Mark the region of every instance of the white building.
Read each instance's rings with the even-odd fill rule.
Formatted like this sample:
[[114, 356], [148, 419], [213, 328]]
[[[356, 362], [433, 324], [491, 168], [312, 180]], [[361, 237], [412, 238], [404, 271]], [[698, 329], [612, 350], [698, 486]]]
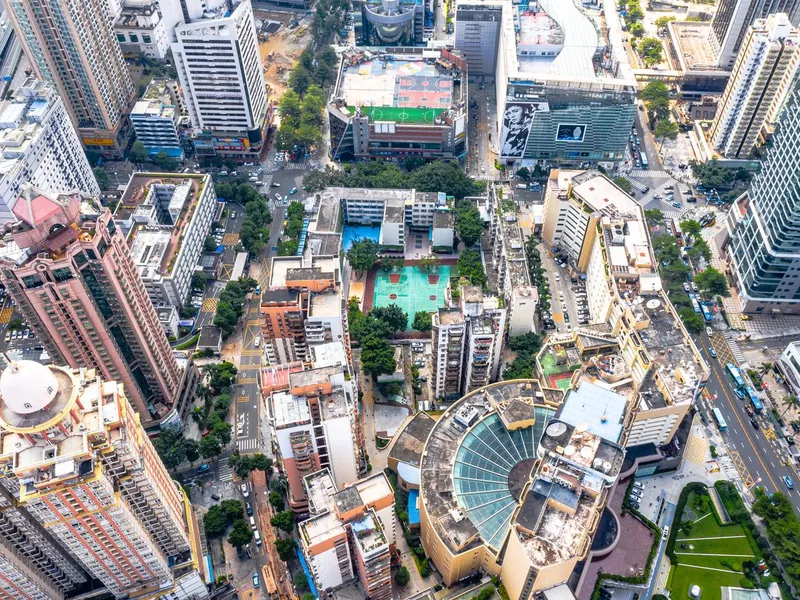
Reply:
[[800, 60], [800, 31], [793, 27], [786, 14], [780, 12], [765, 19], [756, 20], [749, 29], [736, 60], [731, 77], [720, 102], [717, 114], [709, 133], [714, 148], [727, 158], [748, 158], [759, 143], [759, 138], [764, 139], [769, 137], [787, 97]]
[[190, 22], [202, 19], [205, 13], [212, 13], [221, 7], [227, 5], [228, 0], [158, 0], [158, 5], [162, 16], [169, 41], [174, 41], [175, 31], [176, 26], [185, 22]]
[[0, 165], [0, 223], [15, 219], [9, 207], [19, 197], [23, 184], [29, 183], [50, 195], [76, 190], [92, 195], [99, 195], [100, 191], [79, 139], [63, 103], [54, 87], [36, 79], [29, 79], [16, 92], [13, 101], [0, 104], [0, 149], [3, 159]]
[[791, 342], [786, 348], [780, 356], [778, 365], [786, 380], [795, 395], [800, 395], [800, 342]]
[[174, 29], [177, 41], [172, 44], [173, 55], [184, 95], [186, 105], [194, 127], [206, 132], [207, 137], [198, 137], [195, 143], [199, 154], [219, 153], [227, 155], [244, 157], [259, 152], [262, 147], [269, 106], [261, 65], [258, 42], [250, 0], [241, 0], [231, 13], [226, 4], [213, 11], [206, 11], [201, 19], [179, 25]]
[[320, 293], [309, 294], [309, 301], [308, 312], [305, 324], [306, 341], [309, 347], [336, 342], [345, 343], [345, 335], [343, 319], [344, 310], [343, 305], [342, 290], [340, 286], [331, 291]]
[[177, 126], [181, 116], [180, 108], [176, 102], [177, 86], [176, 81], [165, 79], [152, 79], [141, 99], [135, 103], [130, 115], [131, 122], [136, 133], [137, 140], [142, 142], [149, 155], [154, 156], [162, 152], [172, 157], [182, 161], [184, 154]]
[[405, 245], [405, 212], [404, 203], [398, 199], [391, 199], [386, 201], [384, 208], [384, 212], [380, 230], [379, 241], [380, 245], [386, 247], [403, 250]]
[[168, 177], [158, 174], [134, 173], [113, 218], [125, 232], [131, 255], [154, 305], [182, 307], [188, 298], [191, 280], [203, 250], [217, 206], [213, 183], [209, 175], [185, 174]]
[[169, 50], [170, 43], [164, 21], [158, 10], [158, 3], [153, 0], [126, 0], [122, 6], [119, 14], [114, 23], [114, 31], [124, 56], [128, 57], [143, 56], [159, 60], [165, 59]]

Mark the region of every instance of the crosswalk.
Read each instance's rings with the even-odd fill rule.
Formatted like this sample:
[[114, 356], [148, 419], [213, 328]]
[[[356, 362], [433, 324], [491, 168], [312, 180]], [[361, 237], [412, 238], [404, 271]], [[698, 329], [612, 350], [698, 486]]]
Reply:
[[629, 175], [623, 175], [622, 177], [630, 183], [632, 187], [639, 190], [643, 192], [647, 189], [646, 185], [633, 179], [631, 179]]
[[311, 168], [309, 163], [302, 162], [300, 163], [292, 163], [284, 164], [283, 169], [288, 170], [305, 170]]
[[241, 439], [237, 440], [237, 446], [240, 452], [242, 451], [255, 450], [259, 448], [258, 439], [254, 438], [248, 439]]
[[746, 360], [736, 340], [738, 333], [728, 331], [723, 334], [734, 358], [737, 364], [741, 365], [746, 362]]
[[630, 173], [630, 177], [642, 177], [655, 178], [666, 179], [671, 177], [669, 173], [665, 171], [659, 170], [650, 169], [646, 170], [640, 169], [633, 169]]
[[218, 467], [218, 480], [221, 482], [227, 482], [232, 480], [234, 469], [230, 466], [228, 457], [224, 457], [220, 459]]

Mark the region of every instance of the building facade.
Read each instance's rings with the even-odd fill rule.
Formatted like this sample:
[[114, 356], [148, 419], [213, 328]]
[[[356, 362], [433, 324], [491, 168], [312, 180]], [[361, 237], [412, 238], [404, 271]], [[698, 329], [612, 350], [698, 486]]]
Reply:
[[800, 61], [800, 31], [793, 27], [786, 14], [780, 13], [764, 19], [757, 19], [747, 32], [736, 60], [732, 74], [721, 100], [709, 135], [714, 148], [727, 158], [748, 158], [762, 139], [768, 137], [790, 90]]
[[482, 2], [478, 3], [456, 2], [455, 47], [459, 49], [464, 53], [469, 68], [470, 76], [494, 77], [497, 67], [497, 55], [500, 44], [499, 40], [503, 10], [502, 3]]
[[184, 156], [184, 152], [178, 128], [181, 117], [180, 107], [176, 100], [178, 91], [177, 82], [166, 79], [153, 79], [140, 100], [136, 102], [130, 114], [130, 119], [135, 132], [137, 140], [142, 142], [150, 156], [155, 156], [162, 152], [181, 161]]
[[73, 190], [92, 195], [98, 195], [100, 190], [80, 141], [63, 102], [52, 85], [36, 79], [28, 79], [16, 92], [13, 99], [0, 116], [0, 150], [3, 160], [0, 170], [0, 223], [16, 220], [10, 208], [19, 196], [25, 184], [32, 184], [50, 195]]
[[164, 60], [169, 52], [170, 42], [163, 18], [159, 12], [159, 3], [148, 0], [129, 0], [122, 5], [119, 15], [114, 23], [114, 30], [116, 38], [125, 57], [135, 57], [142, 56], [158, 60]]
[[381, 0], [377, 2], [365, 1], [361, 3], [361, 35], [360, 44], [367, 46], [411, 46], [423, 43], [423, 3], [413, 0], [408, 1], [398, 0]]
[[780, 117], [772, 143], [748, 193], [733, 203], [726, 220], [726, 226], [729, 238], [725, 245], [730, 275], [739, 292], [742, 312], [772, 314], [784, 313], [795, 314], [800, 313], [800, 279], [796, 278], [800, 265], [800, 248], [794, 236], [798, 226], [794, 216], [798, 203], [797, 175], [800, 171], [800, 89], [796, 84]]
[[176, 42], [172, 43], [172, 50], [187, 109], [193, 125], [204, 134], [196, 137], [195, 147], [198, 154], [217, 154], [235, 157], [246, 157], [259, 154], [262, 148], [270, 109], [261, 64], [256, 30], [250, 0], [241, 0], [231, 12], [226, 4], [213, 11], [204, 11], [203, 18], [178, 25], [175, 29]]
[[109, 156], [120, 156], [126, 147], [130, 131], [127, 125], [127, 117], [135, 92], [134, 88], [113, 29], [113, 16], [108, 13], [108, 3], [102, 0], [86, 0], [81, 2], [32, 0], [11, 0], [7, 3], [9, 16], [37, 78], [51, 82], [57, 89], [80, 136], [85, 148]]
[[[193, 511], [179, 485], [173, 482], [145, 432], [120, 383], [103, 379], [94, 369], [46, 366], [30, 361], [11, 362], [0, 378], [0, 461], [4, 466], [2, 503], [10, 508], [10, 521], [18, 520], [17, 532], [31, 531], [32, 537], [8, 535], [14, 530], [0, 530], [0, 570], [6, 591], [25, 598], [52, 600], [81, 590], [80, 584], [96, 591], [97, 581], [116, 598], [161, 597], [180, 587], [200, 600], [209, 596], [194, 566], [200, 548]], [[36, 558], [36, 548], [47, 551], [49, 556]]]
[[722, 0], [719, 4], [712, 20], [709, 41], [717, 57], [717, 64], [724, 68], [730, 68], [734, 65], [750, 26], [758, 19], [766, 19], [770, 14], [785, 13], [793, 25], [800, 25], [800, 2], [796, 0]]
[[22, 251], [17, 258], [5, 257], [0, 265], [0, 279], [54, 361], [77, 367], [92, 368], [108, 380], [119, 381], [126, 387], [126, 393], [146, 425], [153, 425], [174, 410], [182, 376], [124, 239], [110, 213], [91, 198], [77, 195], [64, 195], [52, 198], [33, 188], [26, 188], [12, 208], [17, 220], [10, 236]]

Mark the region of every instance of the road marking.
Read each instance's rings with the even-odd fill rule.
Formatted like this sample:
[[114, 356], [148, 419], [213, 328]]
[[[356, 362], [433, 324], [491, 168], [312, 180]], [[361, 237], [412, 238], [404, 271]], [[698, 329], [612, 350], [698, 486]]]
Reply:
[[202, 303], [201, 307], [201, 311], [204, 312], [215, 313], [217, 309], [218, 303], [219, 302], [218, 298], [205, 298]]
[[241, 385], [252, 384], [254, 384], [258, 382], [257, 378], [253, 377], [249, 378], [245, 378], [239, 379], [237, 383]]
[[249, 401], [250, 398], [249, 395], [240, 395], [237, 397], [237, 401], [240, 402], [245, 402]]
[[738, 539], [745, 538], [748, 536], [742, 535], [738, 536], [724, 536], [702, 537], [680, 538], [676, 538], [675, 542], [694, 541], [716, 540], [719, 539]]
[[238, 243], [239, 239], [239, 233], [225, 233], [222, 239], [222, 245], [227, 246], [234, 246]]
[[241, 352], [241, 356], [259, 356], [263, 355], [261, 349], [247, 349], [249, 350], [244, 350]]

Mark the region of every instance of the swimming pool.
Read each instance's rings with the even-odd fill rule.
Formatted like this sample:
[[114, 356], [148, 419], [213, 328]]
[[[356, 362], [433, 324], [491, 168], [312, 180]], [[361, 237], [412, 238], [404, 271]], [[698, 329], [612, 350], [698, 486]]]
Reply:
[[344, 225], [342, 232], [342, 242], [343, 252], [347, 252], [355, 241], [359, 239], [369, 239], [377, 243], [379, 241], [380, 231], [380, 226], [358, 225]]

